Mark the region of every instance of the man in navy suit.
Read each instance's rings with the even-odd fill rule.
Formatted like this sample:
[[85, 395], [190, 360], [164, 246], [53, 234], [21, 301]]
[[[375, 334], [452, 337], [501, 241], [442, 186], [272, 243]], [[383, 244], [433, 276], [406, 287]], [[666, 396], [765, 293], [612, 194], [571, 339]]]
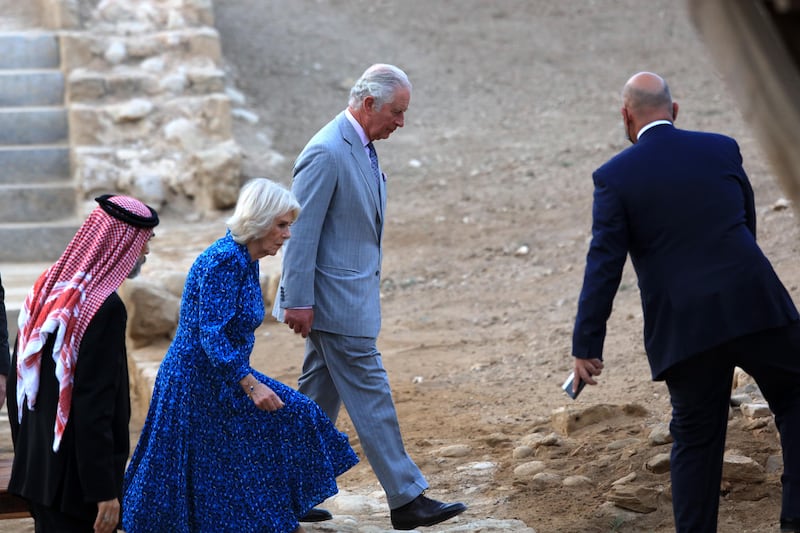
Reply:
[[654, 73], [642, 72], [633, 76], [624, 86], [622, 114], [625, 130], [632, 145], [595, 170], [592, 236], [573, 335], [574, 375], [592, 386], [603, 369], [602, 352], [607, 323], [628, 253], [638, 278], [644, 317], [644, 342], [653, 379], [666, 381], [673, 409], [670, 430], [674, 440], [671, 455], [671, 477], [676, 532], [716, 532], [720, 487], [733, 369], [739, 366], [755, 379], [771, 408], [781, 437], [784, 463], [781, 531], [800, 531], [800, 322], [792, 300], [756, 242], [756, 224], [753, 192], [743, 167], [738, 144], [724, 135], [679, 130], [673, 124], [678, 112], [665, 81]]
[[[403, 124], [413, 88], [405, 73], [395, 65], [377, 64], [368, 68], [351, 88], [348, 107], [311, 138], [295, 162], [292, 190], [301, 205], [301, 213], [293, 227], [291, 241], [285, 245], [282, 276], [273, 314], [307, 340], [299, 391], [314, 399], [334, 422], [343, 402], [357, 432], [366, 457], [386, 493], [393, 527], [402, 531], [437, 524], [466, 510], [462, 503], [443, 503], [423, 495], [429, 484], [404, 447], [389, 382], [376, 342], [381, 322], [380, 297], [381, 247], [386, 205], [386, 179], [380, 168], [372, 141], [386, 139]], [[328, 511], [316, 509], [302, 522], [330, 518]]]

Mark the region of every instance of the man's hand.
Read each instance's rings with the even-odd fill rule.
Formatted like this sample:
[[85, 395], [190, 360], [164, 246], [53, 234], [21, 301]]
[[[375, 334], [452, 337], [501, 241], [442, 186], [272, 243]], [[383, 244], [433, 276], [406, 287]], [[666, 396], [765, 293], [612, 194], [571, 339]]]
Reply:
[[6, 399], [6, 392], [7, 376], [0, 374], [0, 409], [2, 409]]
[[574, 392], [577, 392], [579, 381], [581, 380], [590, 385], [595, 385], [598, 383], [592, 376], [599, 376], [602, 372], [604, 365], [602, 360], [596, 358], [590, 359], [583, 359], [575, 357], [574, 360], [574, 371], [576, 378], [573, 382], [572, 386]]
[[286, 309], [284, 313], [284, 321], [296, 334], [300, 334], [303, 338], [307, 337], [311, 329], [314, 313], [312, 308], [304, 308], [302, 309]]
[[98, 510], [97, 516], [94, 525], [94, 533], [109, 533], [115, 531], [120, 519], [120, 503], [118, 499], [98, 502], [97, 506]]

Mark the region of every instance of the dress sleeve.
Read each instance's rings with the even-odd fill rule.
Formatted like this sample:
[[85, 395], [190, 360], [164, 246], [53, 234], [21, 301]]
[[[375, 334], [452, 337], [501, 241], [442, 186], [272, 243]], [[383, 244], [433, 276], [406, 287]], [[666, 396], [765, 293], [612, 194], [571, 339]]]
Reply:
[[252, 335], [247, 339], [240, 338], [240, 326], [236, 324], [237, 316], [242, 310], [242, 289], [247, 280], [248, 273], [245, 265], [235, 256], [225, 255], [202, 271], [199, 283], [199, 297], [197, 301], [199, 317], [201, 344], [204, 352], [211, 362], [220, 372], [224, 379], [238, 382], [250, 372], [249, 358], [253, 345]]

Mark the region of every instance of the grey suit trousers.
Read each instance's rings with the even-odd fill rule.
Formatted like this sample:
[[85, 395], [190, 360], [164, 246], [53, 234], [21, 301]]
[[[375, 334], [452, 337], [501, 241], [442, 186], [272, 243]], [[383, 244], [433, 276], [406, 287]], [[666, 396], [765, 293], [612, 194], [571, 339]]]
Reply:
[[410, 502], [428, 488], [428, 483], [419, 469], [405, 450], [388, 379], [375, 338], [347, 336], [312, 330], [306, 340], [306, 348], [302, 373], [299, 379], [299, 391], [316, 401], [334, 423], [343, 402], [354, 425], [364, 452], [374, 472], [386, 493], [388, 506], [393, 509]]

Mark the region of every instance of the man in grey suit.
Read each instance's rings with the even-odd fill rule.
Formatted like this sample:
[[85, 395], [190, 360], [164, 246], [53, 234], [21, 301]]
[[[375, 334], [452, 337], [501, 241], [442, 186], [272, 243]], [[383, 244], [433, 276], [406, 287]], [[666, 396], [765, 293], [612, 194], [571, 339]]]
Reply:
[[381, 243], [386, 202], [386, 179], [380, 169], [372, 141], [388, 138], [403, 122], [413, 88], [404, 71], [392, 65], [380, 64], [370, 66], [351, 88], [348, 107], [312, 137], [295, 162], [292, 191], [301, 203], [301, 214], [293, 226], [291, 241], [285, 246], [280, 290], [272, 314], [306, 339], [305, 357], [298, 390], [316, 401], [334, 422], [343, 402], [357, 432], [366, 457], [386, 493], [393, 527], [401, 531], [437, 524], [466, 510], [462, 503], [444, 503], [423, 496], [429, 484], [404, 448], [388, 378], [376, 342], [381, 322], [380, 295]]

